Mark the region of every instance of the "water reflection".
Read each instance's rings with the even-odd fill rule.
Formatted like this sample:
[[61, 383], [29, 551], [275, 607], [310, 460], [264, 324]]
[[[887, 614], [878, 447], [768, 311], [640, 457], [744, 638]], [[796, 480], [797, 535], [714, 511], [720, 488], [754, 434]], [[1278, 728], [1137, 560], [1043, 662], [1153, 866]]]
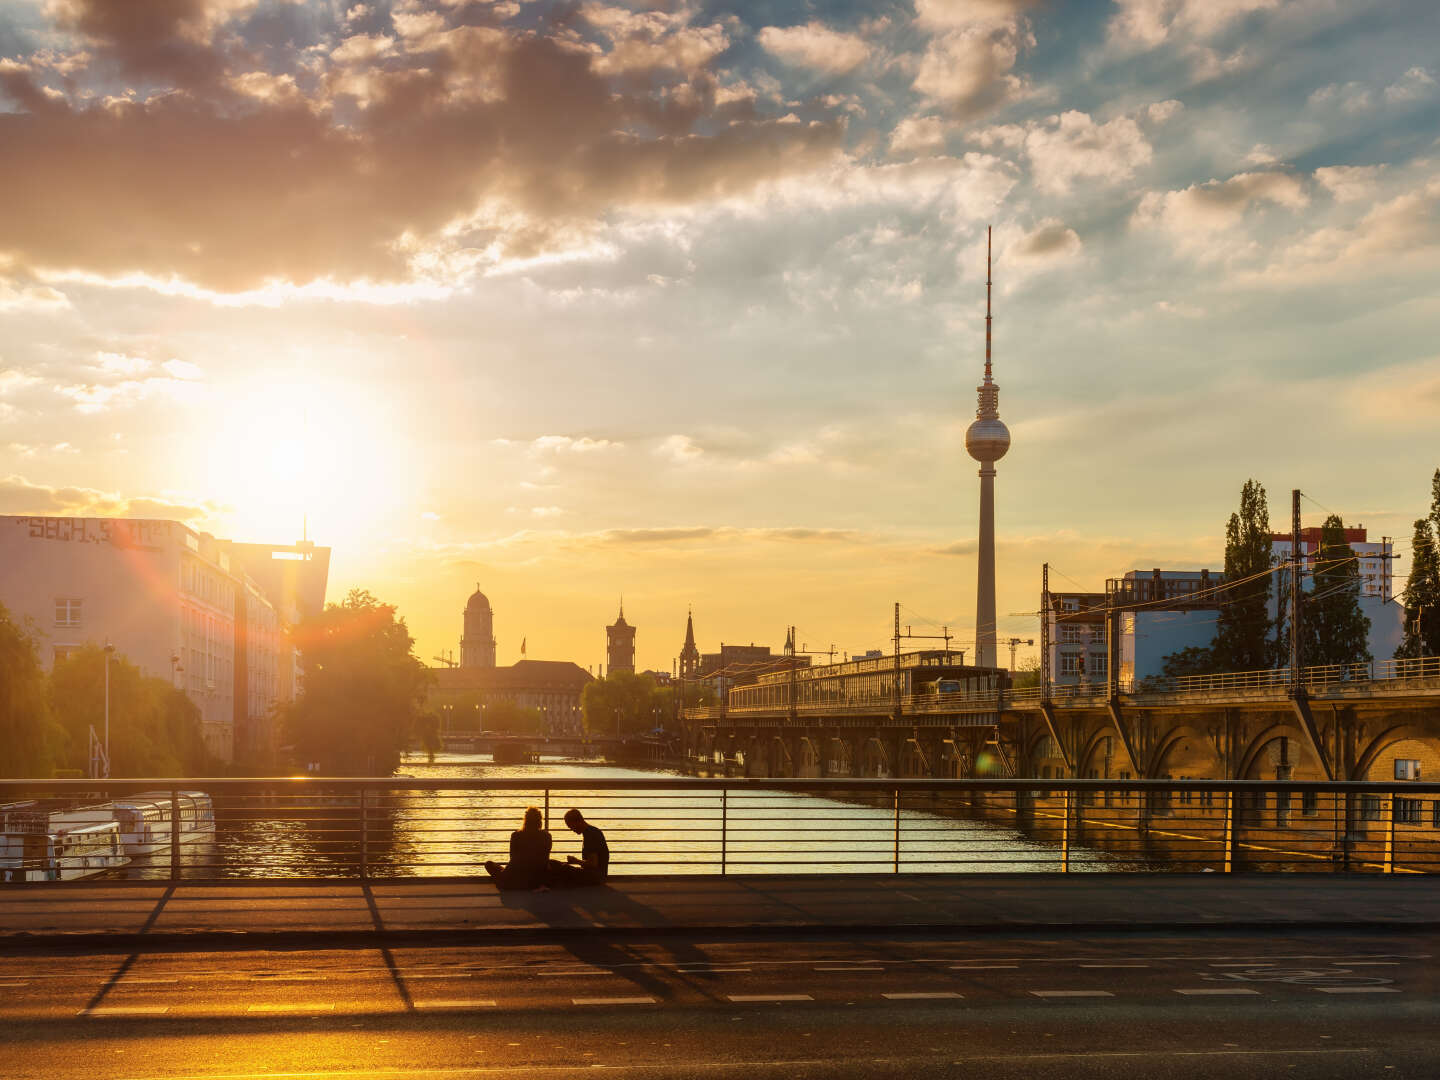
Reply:
[[[573, 805], [605, 831], [612, 852], [611, 874], [719, 874], [770, 873], [892, 872], [897, 867], [906, 872], [1001, 872], [1058, 870], [1058, 848], [1030, 823], [1022, 823], [1028, 831], [986, 819], [964, 800], [909, 795], [897, 812], [888, 795], [867, 805], [863, 797], [772, 791], [666, 791], [562, 790], [545, 793], [548, 779], [630, 780], [676, 774], [556, 760], [526, 765], [495, 765], [483, 756], [456, 756], [431, 764], [422, 759], [405, 761], [401, 771], [419, 780], [471, 778], [535, 780], [534, 789], [470, 791], [423, 789], [365, 794], [335, 793], [305, 800], [264, 789], [216, 798], [217, 828], [213, 843], [188, 846], [181, 856], [182, 877], [355, 877], [363, 869], [374, 877], [482, 875], [485, 859], [505, 860], [510, 836], [528, 805], [540, 807], [555, 838], [554, 858], [580, 853], [579, 838], [563, 826], [562, 813]], [[1133, 864], [1091, 849], [1071, 848], [1070, 870], [1122, 870]], [[169, 857], [128, 867], [119, 877], [158, 877], [168, 875]]]

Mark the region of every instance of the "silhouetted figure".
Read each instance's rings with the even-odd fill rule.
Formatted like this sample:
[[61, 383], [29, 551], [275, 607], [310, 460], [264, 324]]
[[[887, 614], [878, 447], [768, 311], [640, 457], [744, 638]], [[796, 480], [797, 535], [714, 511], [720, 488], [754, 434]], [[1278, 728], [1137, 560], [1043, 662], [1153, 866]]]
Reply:
[[487, 872], [496, 882], [498, 888], [505, 890], [532, 890], [544, 885], [553, 841], [550, 832], [542, 828], [542, 813], [537, 807], [530, 807], [525, 812], [521, 829], [512, 833], [510, 841], [509, 862], [504, 865], [488, 860], [484, 864]]
[[588, 823], [578, 809], [570, 809], [564, 816], [564, 822], [572, 831], [582, 836], [582, 853], [580, 859], [570, 854], [565, 864], [553, 859], [548, 862], [547, 884], [557, 888], [579, 887], [604, 884], [608, 876], [609, 850], [604, 833], [597, 827]]

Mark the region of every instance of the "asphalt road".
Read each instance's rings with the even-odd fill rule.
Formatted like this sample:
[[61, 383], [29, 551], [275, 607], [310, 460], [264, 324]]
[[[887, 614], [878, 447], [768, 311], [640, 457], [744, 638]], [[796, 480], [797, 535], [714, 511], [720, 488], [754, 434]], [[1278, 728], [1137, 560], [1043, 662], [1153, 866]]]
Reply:
[[385, 1077], [569, 1077], [603, 1072], [644, 1078], [993, 1077], [1436, 1077], [1440, 1071], [1440, 933], [1214, 933], [951, 937], [714, 934], [698, 938], [617, 936], [551, 944], [290, 950], [95, 952], [29, 949], [0, 952], [0, 1075], [9, 1080], [115, 1080]]

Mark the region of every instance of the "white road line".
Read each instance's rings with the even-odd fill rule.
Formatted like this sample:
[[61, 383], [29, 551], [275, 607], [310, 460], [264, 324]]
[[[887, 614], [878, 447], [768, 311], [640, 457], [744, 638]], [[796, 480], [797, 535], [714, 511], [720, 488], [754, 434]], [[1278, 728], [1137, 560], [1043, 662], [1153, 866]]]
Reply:
[[332, 1012], [336, 1009], [333, 1003], [265, 1003], [247, 1005], [246, 1013], [257, 1013]]
[[1275, 964], [1267, 962], [1227, 962], [1225, 963], [1209, 963], [1207, 966], [1214, 968], [1256, 968], [1254, 969], [1274, 967]]
[[1114, 997], [1113, 992], [1102, 990], [1033, 990], [1029, 992], [1035, 996], [1044, 998], [1093, 997]]
[[728, 1000], [734, 1003], [763, 1003], [797, 1001], [814, 1001], [813, 996], [806, 994], [771, 994], [769, 995], [728, 995]]
[[166, 1014], [169, 1010], [169, 1006], [102, 1006], [89, 1010], [81, 1010], [76, 1015], [80, 1017], [100, 1018], [157, 1015]]
[[961, 999], [962, 995], [952, 992], [897, 992], [893, 993], [883, 993], [883, 997], [890, 1000], [918, 1000]]
[[572, 1004], [579, 1006], [591, 1006], [655, 1004], [657, 1000], [652, 997], [605, 997], [601, 998], [572, 998]]
[[750, 973], [752, 969], [747, 967], [708, 967], [704, 968], [679, 968], [675, 969], [678, 974], [703, 974], [726, 973]]
[[1216, 996], [1259, 995], [1259, 991], [1254, 989], [1235, 987], [1227, 987], [1223, 988], [1177, 988], [1173, 991], [1178, 994], [1190, 996]]
[[495, 1007], [497, 1003], [493, 1000], [467, 999], [416, 1001], [413, 1006], [417, 1009], [433, 1009], [437, 1010], [456, 1009], [485, 1008]]
[[1334, 994], [1357, 993], [1397, 993], [1401, 992], [1398, 988], [1385, 986], [1342, 986], [1340, 987], [1315, 987], [1320, 992]]
[[1350, 967], [1361, 966], [1400, 966], [1398, 962], [1394, 961], [1380, 961], [1359, 960], [1347, 962], [1346, 966]]

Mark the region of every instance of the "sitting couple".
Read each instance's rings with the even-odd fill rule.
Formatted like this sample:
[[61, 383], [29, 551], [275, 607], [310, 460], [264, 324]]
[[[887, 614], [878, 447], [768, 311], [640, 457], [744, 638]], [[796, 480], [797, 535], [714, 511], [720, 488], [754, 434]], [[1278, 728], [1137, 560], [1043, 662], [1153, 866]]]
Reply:
[[511, 835], [509, 862], [503, 865], [493, 861], [485, 861], [485, 869], [501, 890], [530, 890], [573, 887], [604, 884], [608, 874], [609, 850], [603, 831], [586, 821], [578, 809], [570, 809], [564, 816], [565, 825], [583, 838], [581, 858], [570, 855], [564, 863], [549, 858], [552, 846], [552, 835], [543, 828], [542, 812], [531, 806], [525, 811], [522, 828]]

